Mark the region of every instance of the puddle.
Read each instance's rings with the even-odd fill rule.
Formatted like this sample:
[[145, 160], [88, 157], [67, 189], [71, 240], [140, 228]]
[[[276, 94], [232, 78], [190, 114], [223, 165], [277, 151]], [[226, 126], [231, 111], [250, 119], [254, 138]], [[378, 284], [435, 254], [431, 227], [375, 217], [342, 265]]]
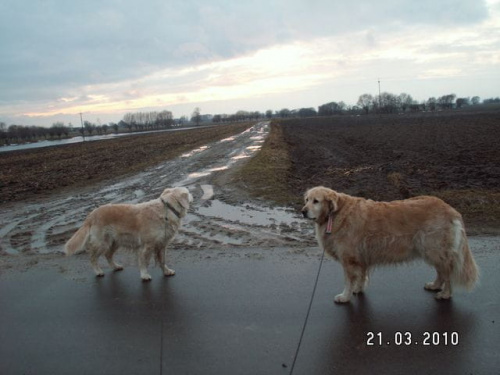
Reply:
[[203, 192], [203, 194], [201, 198], [202, 201], [211, 199], [214, 195], [213, 185], [203, 184], [200, 186]]
[[197, 149], [195, 149], [189, 152], [185, 153], [181, 155], [181, 158], [188, 158], [196, 154], [204, 151], [208, 149], [210, 147], [207, 145], [203, 145], [205, 146], [202, 146]]
[[243, 224], [267, 227], [273, 225], [285, 224], [291, 225], [301, 218], [298, 214], [282, 208], [273, 208], [258, 206], [250, 203], [239, 206], [230, 205], [219, 200], [212, 200], [207, 204], [198, 208], [197, 213], [203, 216], [223, 219], [226, 221], [230, 221]]

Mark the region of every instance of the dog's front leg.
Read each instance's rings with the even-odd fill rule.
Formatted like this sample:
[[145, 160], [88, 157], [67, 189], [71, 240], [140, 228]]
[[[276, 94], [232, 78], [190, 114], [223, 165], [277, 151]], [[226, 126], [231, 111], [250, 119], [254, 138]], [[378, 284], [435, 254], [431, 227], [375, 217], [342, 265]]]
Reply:
[[357, 276], [358, 270], [351, 265], [343, 264], [345, 283], [344, 289], [342, 293], [335, 296], [334, 301], [337, 303], [345, 303], [349, 302], [354, 291], [358, 277]]
[[157, 261], [164, 274], [164, 276], [171, 276], [175, 275], [175, 270], [171, 269], [169, 269], [165, 261], [166, 255], [166, 249], [159, 249], [156, 253], [157, 257]]
[[139, 250], [138, 257], [138, 264], [140, 272], [141, 278], [144, 281], [150, 281], [152, 278], [147, 269], [149, 262], [151, 254], [151, 251], [146, 247], [144, 247]]

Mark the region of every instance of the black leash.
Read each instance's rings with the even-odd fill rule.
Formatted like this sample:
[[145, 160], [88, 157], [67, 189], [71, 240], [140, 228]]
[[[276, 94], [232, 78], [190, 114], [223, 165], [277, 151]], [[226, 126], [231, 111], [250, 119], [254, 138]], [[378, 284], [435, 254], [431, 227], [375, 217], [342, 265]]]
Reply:
[[290, 375], [292, 375], [295, 365], [300, 349], [307, 324], [309, 317], [312, 305], [316, 291], [319, 278], [324, 258], [325, 251], [324, 248], [322, 254], [321, 258], [320, 263], [316, 277], [312, 294], [308, 308], [305, 320], [300, 337], [293, 361], [290, 371]]

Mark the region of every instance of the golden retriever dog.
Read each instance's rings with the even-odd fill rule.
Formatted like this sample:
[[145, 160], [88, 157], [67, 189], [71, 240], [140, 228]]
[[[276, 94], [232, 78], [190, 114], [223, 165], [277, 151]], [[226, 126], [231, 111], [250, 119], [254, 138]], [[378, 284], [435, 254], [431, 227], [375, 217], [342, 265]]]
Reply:
[[437, 276], [434, 281], [425, 284], [425, 290], [437, 291], [436, 299], [449, 299], [452, 294], [452, 283], [472, 289], [478, 280], [478, 268], [470, 251], [461, 215], [453, 208], [438, 198], [429, 196], [422, 196], [409, 199], [389, 202], [379, 202], [351, 196], [323, 187], [315, 187], [304, 193], [305, 205], [302, 210], [304, 217], [315, 221], [315, 232], [319, 245], [328, 254], [341, 263], [344, 271], [345, 285], [343, 292], [335, 296], [335, 303], [348, 303], [353, 293], [362, 293], [367, 285], [369, 272], [372, 266], [405, 262], [420, 258], [436, 269]]
[[168, 268], [165, 262], [165, 253], [166, 247], [173, 239], [181, 224], [181, 220], [186, 214], [193, 199], [188, 190], [182, 186], [177, 188], [165, 189], [158, 199], [138, 204], [110, 204], [102, 206], [92, 211], [88, 216], [81, 227], [68, 241], [65, 246], [65, 254], [70, 255], [87, 249], [90, 254], [90, 262], [97, 276], [104, 276], [103, 270], [99, 267], [98, 260], [101, 255], [105, 256], [110, 266], [116, 271], [123, 270], [122, 266], [114, 262], [113, 255], [120, 248], [137, 252], [140, 274], [142, 281], [150, 281], [151, 277], [147, 269], [151, 257], [154, 253], [157, 262], [166, 277], [176, 274], [174, 270]]

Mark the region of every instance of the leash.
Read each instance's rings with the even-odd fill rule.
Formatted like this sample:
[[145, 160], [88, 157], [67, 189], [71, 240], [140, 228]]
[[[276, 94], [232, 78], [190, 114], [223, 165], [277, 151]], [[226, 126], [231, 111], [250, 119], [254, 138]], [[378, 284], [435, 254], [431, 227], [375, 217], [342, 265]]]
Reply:
[[[315, 281], [311, 298], [309, 304], [305, 320], [299, 340], [298, 344], [290, 371], [290, 375], [292, 375], [294, 370], [295, 365], [300, 349], [305, 331], [309, 317], [317, 287], [320, 274], [324, 258], [325, 253], [325, 249], [323, 246], [323, 250], [318, 270]], [[331, 229], [330, 227], [330, 231], [331, 233]]]

